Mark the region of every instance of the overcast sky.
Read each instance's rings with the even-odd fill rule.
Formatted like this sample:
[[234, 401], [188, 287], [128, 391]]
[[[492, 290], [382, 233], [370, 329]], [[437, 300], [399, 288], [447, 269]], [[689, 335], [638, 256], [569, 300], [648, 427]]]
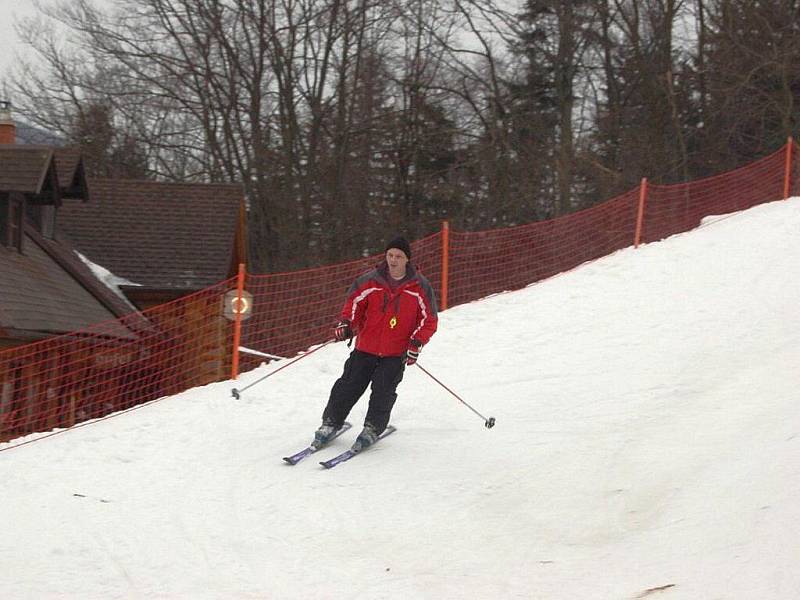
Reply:
[[29, 0], [0, 0], [0, 80], [5, 79], [12, 64], [15, 58], [15, 54], [22, 49], [13, 27], [14, 22], [19, 18], [35, 15], [35, 8], [33, 2]]
[[[38, 15], [34, 0], [0, 0], [0, 84], [7, 78], [15, 62], [21, 57], [27, 57], [31, 56], [29, 48], [21, 42], [16, 33], [15, 26], [21, 19]], [[38, 0], [42, 5], [47, 6], [59, 0]], [[5, 96], [5, 90], [0, 86], [0, 92]]]
[[[0, 0], [0, 96], [4, 96], [5, 92], [2, 83], [7, 77], [15, 62], [21, 57], [27, 57], [32, 56], [27, 46], [21, 42], [16, 34], [14, 25], [24, 18], [29, 17], [35, 17], [38, 13], [35, 3], [47, 6], [61, 2], [67, 2], [71, 0]], [[112, 0], [92, 0], [93, 4], [100, 6], [110, 5]]]
[[[7, 78], [15, 62], [21, 57], [28, 57], [32, 56], [28, 47], [20, 41], [15, 31], [14, 25], [24, 18], [29, 17], [35, 17], [38, 13], [35, 5], [37, 0], [0, 0], [0, 99], [5, 100], [6, 93], [3, 83]], [[114, 0], [92, 0], [93, 4], [103, 7], [110, 7]], [[47, 6], [61, 2], [67, 2], [71, 0], [38, 0], [40, 4]], [[509, 9], [514, 6], [520, 4], [522, 0], [507, 0], [506, 5]]]

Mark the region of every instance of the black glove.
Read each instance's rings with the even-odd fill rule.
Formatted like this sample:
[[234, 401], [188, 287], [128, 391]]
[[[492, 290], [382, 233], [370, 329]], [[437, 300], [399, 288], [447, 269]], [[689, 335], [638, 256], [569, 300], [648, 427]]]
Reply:
[[405, 365], [410, 366], [417, 362], [422, 345], [418, 340], [412, 339], [409, 344], [405, 357]]
[[334, 330], [334, 336], [337, 341], [342, 341], [351, 339], [353, 335], [352, 329], [349, 321], [344, 320], [337, 324]]

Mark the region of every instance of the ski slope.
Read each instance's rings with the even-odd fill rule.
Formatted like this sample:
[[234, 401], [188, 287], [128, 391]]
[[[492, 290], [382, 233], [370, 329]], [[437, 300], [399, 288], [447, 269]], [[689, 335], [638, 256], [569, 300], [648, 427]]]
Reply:
[[316, 463], [347, 447], [359, 430], [367, 398], [350, 415], [355, 427], [326, 450], [292, 468], [280, 460], [308, 443], [348, 350], [343, 343], [328, 346], [245, 392], [237, 402], [229, 394], [278, 367], [274, 362], [231, 381], [193, 389], [126, 414], [0, 453], [0, 597], [7, 599], [341, 599], [786, 600], [800, 595], [800, 201], [793, 198], [706, 222], [698, 230], [618, 253], [527, 288], [447, 310], [419, 362], [497, 424], [493, 430], [418, 369], [408, 368], [392, 420], [399, 431], [351, 461], [327, 472]]

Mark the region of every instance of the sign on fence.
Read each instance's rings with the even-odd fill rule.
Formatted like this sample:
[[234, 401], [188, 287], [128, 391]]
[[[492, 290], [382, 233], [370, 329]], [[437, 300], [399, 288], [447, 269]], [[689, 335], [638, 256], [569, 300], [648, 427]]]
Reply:
[[243, 289], [240, 299], [237, 288], [229, 291], [224, 295], [223, 304], [223, 315], [228, 319], [232, 321], [236, 319], [238, 313], [243, 321], [249, 319], [252, 313], [253, 296], [248, 292]]

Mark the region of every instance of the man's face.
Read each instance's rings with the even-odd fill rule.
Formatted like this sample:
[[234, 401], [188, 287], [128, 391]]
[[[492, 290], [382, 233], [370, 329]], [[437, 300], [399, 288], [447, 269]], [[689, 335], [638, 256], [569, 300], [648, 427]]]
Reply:
[[389, 271], [391, 276], [397, 279], [404, 277], [406, 273], [406, 266], [409, 260], [403, 251], [396, 248], [390, 248], [386, 253], [386, 260], [389, 267]]

